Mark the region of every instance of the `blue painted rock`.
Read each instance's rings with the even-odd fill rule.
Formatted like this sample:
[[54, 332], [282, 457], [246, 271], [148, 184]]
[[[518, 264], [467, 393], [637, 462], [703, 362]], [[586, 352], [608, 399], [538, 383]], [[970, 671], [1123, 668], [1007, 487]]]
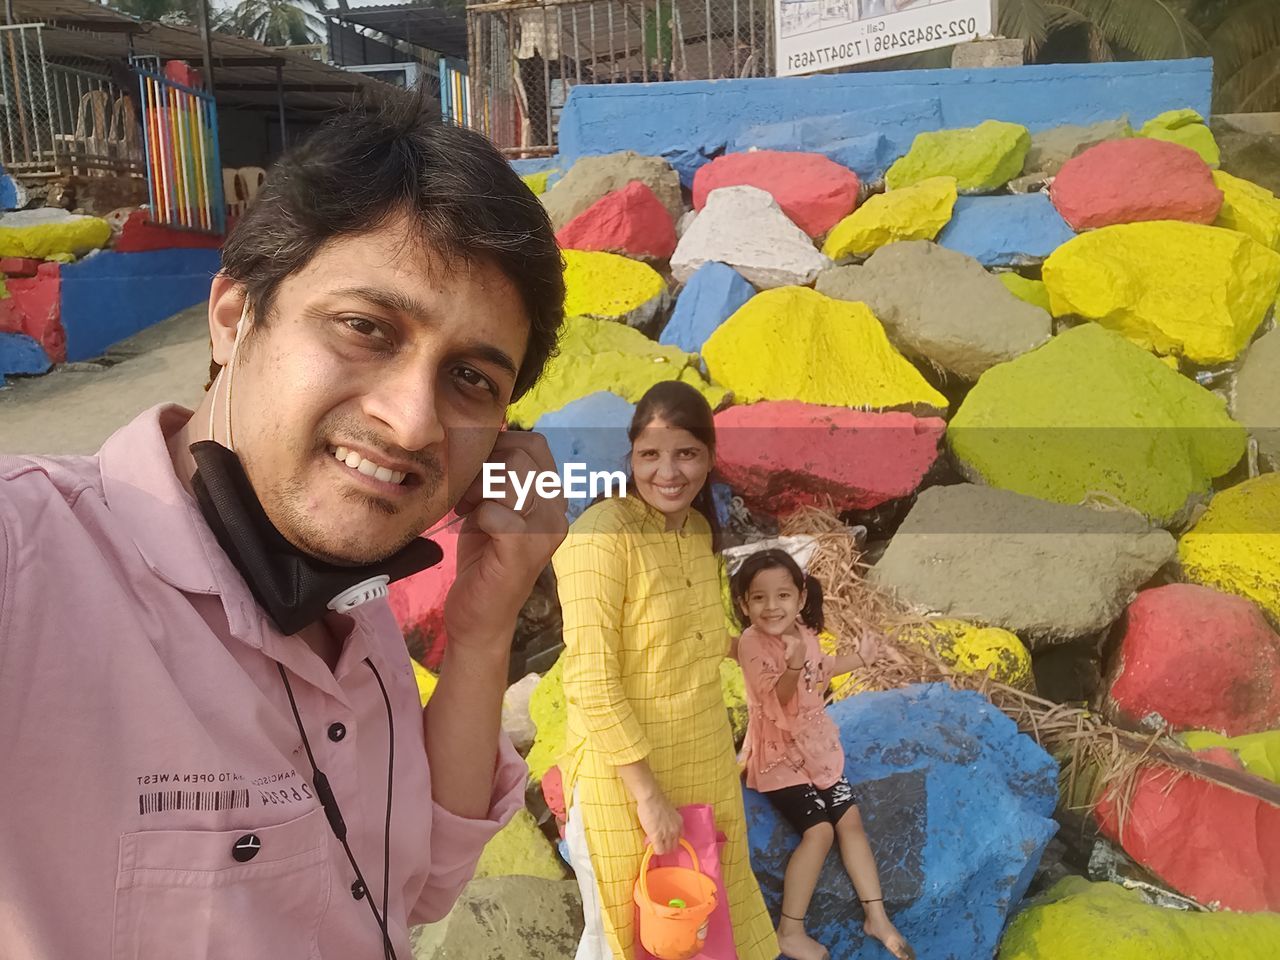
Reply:
[[[626, 471], [630, 446], [627, 436], [627, 430], [636, 407], [621, 397], [606, 391], [600, 391], [570, 402], [559, 410], [542, 415], [533, 428], [544, 435], [563, 477], [566, 464], [581, 464], [585, 466], [584, 476], [596, 471]], [[572, 521], [595, 500], [588, 483], [584, 483], [588, 491], [585, 497], [567, 497], [567, 515]]]
[[1028, 265], [1041, 262], [1060, 246], [1073, 238], [1075, 233], [1058, 212], [1046, 193], [984, 197], [961, 197], [956, 202], [951, 219], [936, 240], [942, 246], [966, 254], [988, 267]]
[[51, 367], [51, 361], [39, 343], [34, 339], [22, 333], [10, 332], [0, 332], [0, 384], [5, 374], [42, 374]]
[[[1009, 913], [1023, 897], [1047, 843], [1058, 827], [1052, 817], [1057, 795], [1057, 763], [978, 693], [956, 691], [940, 683], [855, 695], [828, 708], [839, 727], [847, 758], [845, 772], [853, 786], [877, 861], [888, 913], [921, 958], [932, 960], [971, 960], [993, 956]], [[809, 912], [809, 932], [839, 960], [883, 960], [891, 955], [862, 932], [863, 911], [834, 850], [825, 866]], [[779, 914], [784, 868], [798, 838], [761, 795], [746, 790], [746, 803], [752, 864], [773, 917]]]
[[738, 272], [721, 262], [707, 262], [694, 273], [681, 291], [671, 318], [659, 337], [659, 343], [677, 347], [689, 353], [700, 353], [703, 344], [712, 333], [740, 307], [753, 297], [756, 291]]

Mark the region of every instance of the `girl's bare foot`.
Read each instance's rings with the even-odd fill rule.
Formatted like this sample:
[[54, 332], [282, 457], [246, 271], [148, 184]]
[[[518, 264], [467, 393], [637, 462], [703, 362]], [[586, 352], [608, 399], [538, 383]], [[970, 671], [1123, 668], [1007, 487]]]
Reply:
[[914, 951], [902, 935], [886, 917], [873, 920], [869, 919], [864, 923], [864, 930], [866, 934], [881, 941], [889, 952], [898, 960], [915, 960]]
[[778, 941], [781, 954], [789, 960], [829, 960], [829, 954], [824, 946], [811, 938], [802, 930], [798, 932], [792, 930], [784, 933], [780, 930], [778, 934]]

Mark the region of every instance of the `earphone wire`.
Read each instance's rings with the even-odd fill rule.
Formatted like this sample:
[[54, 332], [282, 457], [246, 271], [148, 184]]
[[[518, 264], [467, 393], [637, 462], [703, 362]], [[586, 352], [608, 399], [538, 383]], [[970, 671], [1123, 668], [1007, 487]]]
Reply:
[[373, 673], [382, 694], [388, 718], [388, 770], [386, 816], [384, 828], [384, 877], [382, 911], [383, 917], [387, 917], [389, 886], [389, 838], [392, 816], [393, 774], [394, 766], [394, 730], [391, 703], [384, 683], [376, 667], [367, 656], [363, 661]]
[[[312, 771], [314, 788], [334, 834], [342, 847], [382, 935], [384, 951], [384, 956], [390, 960], [397, 960], [385, 917], [389, 879], [384, 884], [383, 912], [380, 914], [363, 874], [348, 843], [346, 827], [335, 797], [325, 775], [318, 767], [304, 727], [288, 677], [283, 664], [276, 663], [284, 684], [294, 718]], [[389, 699], [383, 686], [384, 700], [387, 706], [389, 733], [393, 739], [392, 717]], [[384, 857], [389, 857], [389, 832], [384, 836]], [[389, 878], [389, 861], [384, 858], [384, 877]], [[388, 791], [388, 806], [387, 827], [389, 831], [391, 795]], [[383, 684], [379, 675], [378, 681], [381, 688]]]

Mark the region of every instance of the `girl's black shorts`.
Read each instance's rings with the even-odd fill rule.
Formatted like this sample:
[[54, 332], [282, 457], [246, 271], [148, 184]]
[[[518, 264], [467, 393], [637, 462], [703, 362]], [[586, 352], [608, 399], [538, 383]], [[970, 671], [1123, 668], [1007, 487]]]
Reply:
[[857, 805], [857, 800], [850, 782], [843, 775], [834, 785], [822, 791], [811, 784], [801, 784], [763, 793], [780, 815], [801, 835], [817, 823], [828, 822], [834, 827], [849, 808]]

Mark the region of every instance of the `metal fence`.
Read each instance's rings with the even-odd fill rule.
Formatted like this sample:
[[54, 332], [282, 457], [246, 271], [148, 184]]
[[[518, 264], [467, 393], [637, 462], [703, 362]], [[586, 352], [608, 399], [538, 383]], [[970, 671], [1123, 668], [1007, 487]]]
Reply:
[[571, 87], [585, 83], [624, 83], [768, 76], [773, 74], [773, 0], [521, 0], [468, 6], [469, 58], [472, 124], [510, 154], [538, 155], [554, 151], [560, 113]]
[[440, 100], [442, 117], [461, 126], [471, 126], [470, 96], [466, 63], [456, 61], [441, 57], [439, 61]]
[[177, 83], [152, 70], [140, 68], [134, 64], [139, 80], [145, 132], [145, 148], [151, 215], [155, 222], [181, 228], [214, 233], [225, 233], [226, 211], [223, 194], [223, 181], [218, 144], [216, 104], [209, 94]]

